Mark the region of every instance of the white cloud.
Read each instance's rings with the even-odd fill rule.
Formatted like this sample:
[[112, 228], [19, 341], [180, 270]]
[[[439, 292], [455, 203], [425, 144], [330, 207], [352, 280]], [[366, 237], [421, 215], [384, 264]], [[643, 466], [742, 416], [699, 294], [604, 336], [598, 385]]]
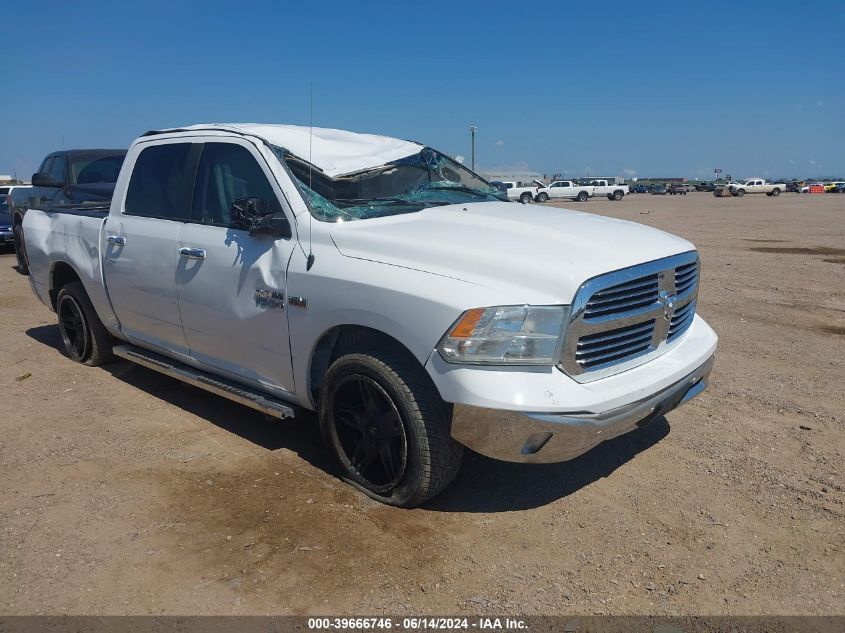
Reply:
[[623, 172], [628, 178], [631, 178], [635, 176], [637, 172], [634, 170], [629, 168], [625, 168], [624, 167]]
[[505, 142], [502, 140], [497, 140], [492, 144], [497, 147], [501, 147], [504, 146]]
[[816, 166], [817, 162], [816, 161], [811, 159], [810, 161], [809, 159], [809, 164], [812, 166]]

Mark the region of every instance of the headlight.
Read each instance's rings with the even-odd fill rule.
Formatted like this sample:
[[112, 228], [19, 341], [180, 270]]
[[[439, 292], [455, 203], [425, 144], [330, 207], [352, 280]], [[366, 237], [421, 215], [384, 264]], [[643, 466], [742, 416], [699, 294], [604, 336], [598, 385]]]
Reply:
[[563, 326], [569, 314], [569, 306], [500, 306], [467, 310], [440, 342], [436, 349], [447, 362], [458, 363], [501, 365], [553, 365], [557, 363], [562, 340]]

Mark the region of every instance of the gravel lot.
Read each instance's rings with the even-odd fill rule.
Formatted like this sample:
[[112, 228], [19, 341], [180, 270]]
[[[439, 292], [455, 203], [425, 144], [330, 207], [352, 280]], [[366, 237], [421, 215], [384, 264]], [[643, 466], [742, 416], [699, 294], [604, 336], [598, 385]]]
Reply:
[[842, 469], [845, 450], [845, 196], [794, 194], [718, 199], [709, 194], [663, 197], [639, 194], [615, 204], [603, 199], [567, 206], [644, 223], [687, 237], [699, 246], [704, 266], [698, 309], [721, 336], [711, 389], [697, 400], [638, 431], [608, 443], [569, 463], [543, 466], [506, 465], [469, 453], [459, 478], [446, 493], [425, 507], [408, 512], [373, 504], [329, 473], [312, 419], [279, 422], [123, 361], [96, 370], [75, 364], [61, 355], [55, 317], [33, 297], [27, 279], [13, 271], [14, 254], [0, 255], [0, 302], [4, 323], [0, 339], [0, 383], [4, 391], [0, 451], [0, 614], [480, 613], [842, 614], [845, 601], [845, 492]]

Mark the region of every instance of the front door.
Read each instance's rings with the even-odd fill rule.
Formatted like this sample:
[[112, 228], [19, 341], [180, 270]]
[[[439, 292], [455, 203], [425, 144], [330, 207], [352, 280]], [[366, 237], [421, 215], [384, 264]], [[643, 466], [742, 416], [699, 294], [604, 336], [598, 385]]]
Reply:
[[115, 313], [120, 323], [121, 332], [130, 340], [180, 355], [187, 355], [187, 346], [180, 319], [175, 278], [178, 263], [177, 242], [182, 223], [190, 219], [192, 175], [199, 146], [181, 142], [141, 146], [140, 153], [126, 158], [135, 161], [121, 214], [109, 214], [105, 225], [102, 245], [105, 283]]
[[285, 296], [286, 271], [294, 243], [292, 238], [282, 239], [267, 235], [250, 236], [248, 231], [232, 225], [231, 205], [238, 198], [260, 198], [281, 211], [283, 197], [265, 160], [248, 140], [227, 138], [226, 142], [207, 142], [203, 146], [194, 189], [192, 222], [182, 226], [179, 243], [180, 255], [176, 270], [176, 281], [183, 327], [192, 358], [205, 366], [257, 384], [290, 393], [294, 393]]

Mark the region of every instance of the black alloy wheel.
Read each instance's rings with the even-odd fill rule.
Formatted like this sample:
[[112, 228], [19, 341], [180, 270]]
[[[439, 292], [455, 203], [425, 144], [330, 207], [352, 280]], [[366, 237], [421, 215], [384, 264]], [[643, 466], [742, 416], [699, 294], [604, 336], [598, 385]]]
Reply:
[[329, 395], [330, 403], [330, 439], [342, 464], [352, 478], [365, 488], [378, 494], [390, 491], [402, 480], [408, 461], [408, 441], [401, 415], [394, 401], [383, 387], [370, 377], [360, 374], [349, 374], [337, 381]]
[[82, 362], [87, 358], [90, 345], [89, 330], [83, 310], [76, 298], [70, 294], [63, 294], [59, 299], [57, 307], [58, 319], [60, 332], [66, 349], [70, 357], [77, 362]]

